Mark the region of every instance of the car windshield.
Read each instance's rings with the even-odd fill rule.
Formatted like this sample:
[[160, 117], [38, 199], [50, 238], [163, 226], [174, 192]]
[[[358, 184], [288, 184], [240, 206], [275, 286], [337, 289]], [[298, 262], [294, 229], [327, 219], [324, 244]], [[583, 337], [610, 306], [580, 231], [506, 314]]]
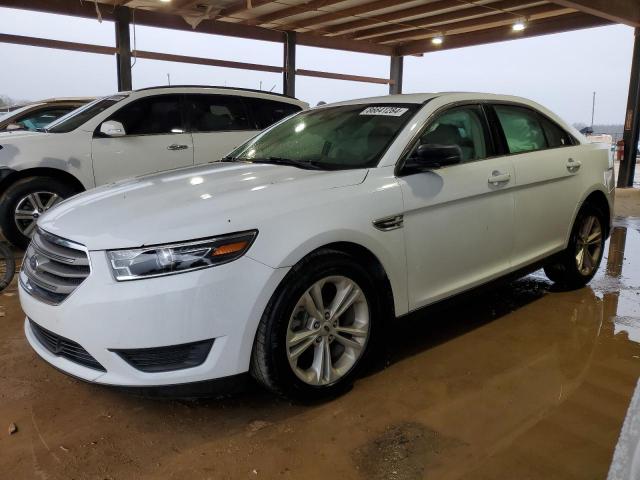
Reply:
[[420, 106], [416, 104], [360, 104], [320, 108], [304, 112], [288, 118], [263, 132], [235, 150], [225, 160], [286, 164], [306, 168], [338, 169], [363, 168], [376, 165], [390, 144]]
[[98, 114], [127, 97], [127, 95], [115, 95], [113, 96], [101, 98], [87, 104], [63, 116], [56, 121], [47, 126], [46, 131], [52, 133], [66, 133], [76, 129]]

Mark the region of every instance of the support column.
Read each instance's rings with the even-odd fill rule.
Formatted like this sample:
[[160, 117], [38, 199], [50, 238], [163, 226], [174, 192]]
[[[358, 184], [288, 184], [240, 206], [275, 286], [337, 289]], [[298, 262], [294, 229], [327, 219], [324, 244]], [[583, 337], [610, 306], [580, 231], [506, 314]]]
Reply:
[[288, 96], [295, 97], [296, 61], [296, 32], [290, 31], [285, 32], [284, 47], [284, 61], [283, 84], [283, 93]]
[[117, 7], [115, 13], [115, 27], [116, 47], [119, 51], [116, 53], [117, 71], [118, 91], [127, 91], [132, 90], [131, 55], [130, 32], [129, 26], [130, 26], [131, 13], [129, 8], [125, 7]]
[[636, 28], [630, 81], [627, 107], [625, 117], [623, 141], [624, 139], [624, 157], [620, 164], [617, 185], [619, 187], [631, 187], [634, 179], [639, 136], [640, 122], [640, 28]]
[[390, 56], [390, 79], [392, 82], [389, 86], [389, 94], [402, 94], [403, 70], [403, 56]]

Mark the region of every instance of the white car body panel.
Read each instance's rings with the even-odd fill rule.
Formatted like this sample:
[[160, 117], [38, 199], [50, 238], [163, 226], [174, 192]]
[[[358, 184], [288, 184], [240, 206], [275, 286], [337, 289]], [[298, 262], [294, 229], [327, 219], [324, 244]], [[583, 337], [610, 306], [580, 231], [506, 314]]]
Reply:
[[94, 137], [91, 144], [93, 164], [96, 185], [104, 185], [125, 178], [132, 177], [185, 167], [192, 166], [194, 162], [194, 151], [191, 133], [179, 133], [168, 135], [142, 135], [107, 138]]
[[232, 131], [208, 133], [194, 132], [191, 134], [192, 138], [194, 155], [194, 164], [200, 165], [220, 160], [222, 156], [219, 152], [230, 152], [258, 133], [260, 132], [256, 130], [251, 130], [247, 131]]
[[[314, 250], [328, 245], [353, 244], [370, 251], [378, 260], [388, 278], [398, 316], [508, 274], [565, 248], [575, 216], [586, 197], [596, 191], [605, 196], [613, 212], [613, 175], [605, 145], [588, 144], [581, 135], [549, 111], [528, 100], [500, 95], [452, 93], [394, 96], [346, 102], [342, 104], [393, 103], [426, 103], [411, 119], [382, 156], [377, 167], [334, 171], [305, 170], [283, 165], [248, 163], [217, 163], [167, 172], [104, 186], [65, 201], [40, 218], [38, 226], [45, 231], [84, 245], [90, 252], [92, 273], [60, 306], [47, 305], [19, 287], [24, 313], [43, 327], [79, 343], [108, 370], [103, 374], [51, 354], [38, 343], [26, 322], [25, 330], [32, 347], [48, 362], [86, 380], [119, 385], [165, 385], [218, 378], [247, 371], [256, 330], [267, 303], [290, 268]], [[425, 123], [446, 105], [486, 101], [515, 102], [539, 110], [576, 137], [579, 145], [517, 155], [504, 155], [399, 177], [395, 166]], [[104, 251], [186, 241], [254, 229], [260, 233], [244, 257], [222, 266], [151, 279], [116, 282]], [[174, 372], [144, 373], [127, 364], [109, 349], [154, 347], [208, 339], [217, 339], [204, 365]], [[374, 221], [403, 214], [404, 226], [384, 232], [375, 227]], [[572, 173], [566, 168], [569, 157], [581, 165]], [[508, 179], [497, 185], [490, 179], [498, 173]]]
[[[407, 270], [410, 289], [410, 307], [415, 309], [464, 289], [469, 283], [478, 284], [510, 268], [513, 245], [514, 223], [514, 181], [494, 185], [489, 181], [494, 172], [515, 178], [512, 162], [509, 157], [498, 157], [449, 167], [423, 174], [408, 176], [400, 179], [405, 201], [404, 225], [407, 256]], [[444, 252], [456, 252], [457, 261], [453, 262]]]

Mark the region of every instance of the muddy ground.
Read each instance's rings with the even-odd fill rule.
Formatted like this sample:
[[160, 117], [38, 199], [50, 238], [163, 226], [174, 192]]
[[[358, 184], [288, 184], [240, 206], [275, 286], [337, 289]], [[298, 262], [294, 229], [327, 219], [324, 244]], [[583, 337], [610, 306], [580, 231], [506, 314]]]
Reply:
[[[0, 479], [240, 479], [244, 478], [323, 479], [546, 479], [605, 479], [624, 418], [640, 372], [640, 218], [618, 218], [601, 270], [589, 287], [570, 292], [557, 291], [540, 272], [511, 283], [463, 297], [441, 309], [430, 309], [399, 321], [388, 342], [389, 358], [357, 381], [353, 389], [338, 400], [316, 405], [294, 405], [254, 388], [231, 397], [203, 400], [168, 400], [144, 398], [75, 380], [49, 367], [34, 354], [25, 341], [15, 283], [0, 297]], [[17, 432], [9, 434], [10, 423], [17, 425]], [[624, 194], [637, 201], [637, 194]], [[632, 208], [624, 214], [640, 213]]]

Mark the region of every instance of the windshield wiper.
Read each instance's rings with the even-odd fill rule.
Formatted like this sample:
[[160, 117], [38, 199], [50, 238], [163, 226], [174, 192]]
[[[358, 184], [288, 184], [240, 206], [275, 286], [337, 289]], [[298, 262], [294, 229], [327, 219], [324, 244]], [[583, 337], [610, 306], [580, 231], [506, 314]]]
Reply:
[[285, 158], [279, 157], [269, 157], [265, 158], [261, 158], [248, 160], [254, 163], [274, 164], [279, 165], [291, 166], [303, 169], [320, 170], [326, 170], [327, 168], [325, 165], [319, 162], [311, 161], [305, 161]]

